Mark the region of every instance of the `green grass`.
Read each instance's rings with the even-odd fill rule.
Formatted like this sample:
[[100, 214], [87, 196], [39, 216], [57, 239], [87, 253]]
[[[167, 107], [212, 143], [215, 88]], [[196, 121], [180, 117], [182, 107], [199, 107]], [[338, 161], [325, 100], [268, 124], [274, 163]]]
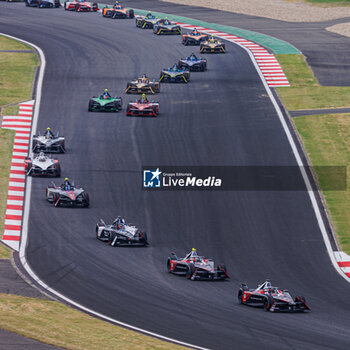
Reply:
[[[350, 114], [337, 114], [333, 115], [325, 115], [305, 116], [292, 118], [300, 135], [311, 162], [315, 166], [335, 166], [337, 165], [350, 167]], [[327, 191], [323, 188], [328, 184], [321, 181], [320, 186], [325, 197], [330, 214], [340, 243], [342, 248], [346, 253], [350, 254], [350, 190], [342, 191]], [[350, 174], [348, 171], [347, 178], [348, 183], [350, 180]], [[319, 170], [315, 167], [316, 176]]]
[[32, 50], [32, 48], [15, 40], [8, 38], [4, 36], [0, 36], [0, 50]]
[[14, 53], [0, 52], [0, 106], [2, 106], [18, 102], [31, 98], [32, 84], [34, 78], [35, 69], [38, 64], [38, 60], [36, 54], [30, 53]]
[[76, 310], [68, 307], [61, 303], [53, 301], [4, 294], [0, 294], [0, 328], [61, 348], [76, 350], [98, 350], [102, 349], [127, 350], [143, 350], [150, 349], [169, 350], [184, 349], [182, 347], [147, 336], [107, 323]]
[[10, 116], [10, 115], [14, 116], [18, 115], [19, 110], [19, 106], [17, 103], [16, 105], [7, 107], [3, 107], [1, 111], [1, 113], [4, 117], [6, 115]]
[[350, 87], [329, 87], [321, 86], [318, 82], [309, 66], [307, 64], [303, 55], [277, 55], [277, 58], [283, 69], [292, 87], [285, 87], [277, 88], [278, 93], [283, 101], [284, 104], [288, 110], [312, 109], [327, 108], [333, 108], [350, 107]]
[[[0, 129], [0, 238], [2, 238], [4, 229], [4, 225], [5, 215], [7, 200], [8, 189], [9, 175], [11, 163], [12, 155], [13, 144], [15, 133], [13, 130]], [[0, 243], [0, 259], [8, 259], [10, 256], [10, 251], [2, 245]]]
[[350, 6], [350, 1], [348, 0], [305, 0], [305, 2], [306, 2], [317, 5], [326, 5], [327, 7], [330, 6]]

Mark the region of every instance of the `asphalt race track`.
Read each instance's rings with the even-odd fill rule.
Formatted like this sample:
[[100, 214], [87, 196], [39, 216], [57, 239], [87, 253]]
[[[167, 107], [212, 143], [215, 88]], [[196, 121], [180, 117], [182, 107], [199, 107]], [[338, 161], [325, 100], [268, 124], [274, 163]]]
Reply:
[[[189, 85], [162, 85], [160, 94], [153, 97], [160, 102], [161, 115], [155, 119], [127, 118], [124, 111], [118, 114], [89, 113], [87, 109], [88, 99], [108, 88], [112, 94], [122, 94], [125, 106], [130, 97], [123, 94], [127, 81], [144, 73], [157, 78], [161, 69], [169, 66], [198, 48], [182, 47], [179, 37], [155, 36], [149, 31], [136, 28], [133, 20], [113, 20], [103, 18], [100, 14], [67, 12], [62, 10], [27, 8], [22, 4], [0, 3], [0, 31], [30, 41], [43, 49], [47, 62], [38, 130], [44, 130], [48, 126], [66, 136], [67, 153], [60, 156], [63, 174], [88, 189], [92, 206], [88, 209], [55, 208], [45, 201], [45, 188], [50, 179], [33, 179], [27, 259], [31, 267], [44, 282], [73, 300], [106, 315], [141, 328], [196, 345], [216, 349], [347, 349], [350, 343], [350, 285], [338, 275], [331, 265], [307, 192], [188, 192], [146, 192], [141, 190], [141, 165], [296, 165], [295, 159], [274, 108], [247, 53], [237, 46], [227, 43], [227, 55], [208, 55], [208, 72], [193, 73]], [[251, 288], [266, 278], [294, 294], [304, 295], [313, 311], [302, 314], [275, 314], [239, 305], [236, 297], [240, 282], [247, 282]], [[166, 258], [172, 250], [181, 256], [195, 246], [199, 253], [225, 263], [232, 280], [223, 282], [194, 282], [166, 273]], [[151, 245], [147, 248], [114, 248], [95, 239], [95, 224], [101, 216], [108, 222], [119, 214], [147, 231]]]

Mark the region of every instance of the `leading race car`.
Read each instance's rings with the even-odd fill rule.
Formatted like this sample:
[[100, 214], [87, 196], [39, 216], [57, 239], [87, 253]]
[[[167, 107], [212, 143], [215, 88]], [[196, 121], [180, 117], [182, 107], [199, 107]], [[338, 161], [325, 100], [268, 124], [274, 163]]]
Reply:
[[125, 18], [134, 18], [134, 10], [132, 9], [128, 9], [122, 6], [121, 6], [117, 1], [114, 6], [112, 8], [108, 8], [107, 6], [103, 8], [102, 13], [103, 17], [109, 17], [114, 19]]
[[144, 246], [148, 245], [147, 233], [140, 230], [133, 224], [126, 224], [124, 219], [119, 216], [111, 225], [107, 225], [101, 218], [96, 225], [96, 238], [102, 241], [108, 242], [112, 246]]
[[215, 267], [213, 260], [197, 255], [196, 249], [192, 248], [192, 251], [183, 258], [178, 258], [175, 253], [172, 252], [168, 258], [167, 263], [167, 269], [169, 273], [185, 275], [187, 279], [195, 280], [199, 279], [220, 280], [231, 279], [227, 272], [226, 266], [223, 264], [218, 265]]
[[208, 40], [208, 35], [204, 33], [198, 32], [196, 28], [194, 28], [194, 30], [192, 32], [188, 33], [182, 35], [182, 44], [186, 46], [189, 45], [200, 45], [201, 42]]
[[64, 182], [61, 186], [57, 186], [53, 183], [46, 188], [46, 198], [49, 202], [54, 204], [55, 207], [61, 206], [72, 207], [88, 207], [90, 203], [88, 193], [84, 189], [69, 182], [67, 177]]
[[166, 18], [160, 20], [155, 24], [154, 25], [153, 29], [153, 33], [158, 35], [167, 34], [172, 34], [179, 35], [181, 34], [181, 30], [180, 26], [173, 22], [172, 22]]
[[202, 42], [200, 45], [200, 53], [226, 53], [226, 51], [225, 44], [221, 41], [211, 36], [211, 38], [206, 41]]
[[207, 68], [207, 61], [206, 59], [198, 58], [197, 57], [193, 52], [191, 55], [185, 58], [180, 59], [178, 63], [179, 67], [183, 69], [184, 68], [189, 70], [190, 71], [205, 71]]
[[65, 151], [65, 140], [64, 136], [60, 136], [58, 132], [55, 136], [52, 132], [50, 128], [48, 128], [42, 136], [40, 132], [39, 135], [34, 135], [33, 138], [32, 150], [35, 154], [42, 151], [46, 153], [64, 153]]
[[143, 74], [139, 79], [133, 80], [127, 84], [126, 93], [148, 93], [152, 94], [159, 93], [160, 91], [160, 85], [159, 81], [154, 80], [156, 79], [151, 80], [145, 75], [147, 74]]
[[61, 5], [59, 0], [25, 0], [25, 5], [30, 7], [49, 8], [59, 8]]
[[158, 102], [150, 101], [147, 99], [145, 94], [143, 94], [142, 97], [134, 102], [130, 101], [127, 108], [126, 115], [129, 116], [137, 116], [156, 117], [159, 113], [159, 104]]
[[309, 306], [306, 303], [305, 297], [301, 296], [297, 296], [293, 299], [290, 294], [287, 290], [281, 290], [277, 287], [272, 287], [270, 280], [266, 280], [265, 282], [261, 284], [255, 289], [248, 289], [247, 285], [243, 283], [238, 293], [238, 299], [241, 304], [262, 307], [267, 311], [274, 312], [278, 311], [295, 312], [302, 312], [306, 310], [310, 310]]
[[190, 71], [184, 68], [181, 68], [175, 64], [171, 67], [167, 69], [163, 69], [160, 74], [160, 77], [159, 82], [181, 83], [188, 83], [190, 79]]
[[155, 16], [149, 11], [147, 15], [143, 17], [144, 16], [138, 16], [136, 19], [136, 27], [138, 27], [144, 29], [153, 29], [154, 25], [159, 21], [162, 19], [160, 18]]
[[89, 101], [88, 107], [88, 111], [92, 111], [117, 112], [121, 110], [122, 108], [122, 98], [117, 96], [113, 97], [110, 95], [107, 89], [105, 89], [104, 93], [99, 96], [100, 97], [93, 96]]
[[75, 0], [71, 1], [65, 1], [64, 4], [64, 8], [65, 10], [81, 12], [95, 12], [99, 10], [98, 5], [96, 2], [90, 2], [83, 0]]
[[42, 151], [38, 156], [30, 157], [25, 157], [25, 167], [26, 175], [31, 176], [54, 176], [59, 177], [61, 174], [61, 170], [60, 165], [58, 160], [54, 159], [50, 156], [46, 156]]

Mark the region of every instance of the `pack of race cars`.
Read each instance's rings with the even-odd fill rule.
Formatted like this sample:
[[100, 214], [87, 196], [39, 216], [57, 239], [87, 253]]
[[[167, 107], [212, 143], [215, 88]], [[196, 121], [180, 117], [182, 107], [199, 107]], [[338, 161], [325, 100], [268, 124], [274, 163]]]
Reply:
[[[207, 59], [198, 57], [193, 53], [185, 58], [180, 58], [176, 64], [160, 71], [159, 80], [150, 78], [145, 74], [138, 78], [128, 81], [125, 91], [128, 94], [141, 94], [140, 97], [128, 103], [126, 109], [126, 116], [158, 117], [159, 113], [159, 102], [147, 99], [146, 95], [160, 93], [161, 83], [177, 83], [188, 84], [191, 78], [190, 72], [205, 72], [207, 68]], [[268, 279], [256, 288], [250, 290], [246, 284], [242, 283], [238, 293], [239, 304], [260, 307], [269, 312], [302, 312], [310, 310], [305, 298], [299, 295], [293, 298], [287, 290], [283, 290], [273, 286]], [[60, 161], [52, 157], [52, 153], [65, 153], [65, 137], [58, 134], [53, 134], [49, 128], [42, 134], [34, 135], [32, 142], [32, 151], [34, 155], [25, 158], [25, 170], [27, 176], [46, 176], [61, 177], [61, 171]], [[200, 280], [226, 280], [230, 279], [225, 263], [216, 264], [212, 259], [198, 255], [194, 247], [189, 253], [180, 258], [172, 251], [167, 259], [166, 268], [169, 274], [182, 275], [191, 281]], [[143, 29], [151, 29], [155, 35], [181, 35], [181, 41], [184, 46], [192, 45], [199, 46], [200, 53], [226, 53], [226, 48], [223, 42], [196, 29], [182, 35], [180, 26], [166, 18], [162, 19], [149, 13], [145, 17], [136, 16], [136, 27]], [[101, 218], [96, 225], [96, 238], [114, 247], [123, 246], [145, 246], [149, 244], [146, 232], [118, 216], [111, 224], [106, 224]], [[64, 182], [60, 185], [52, 183], [46, 187], [46, 200], [56, 207], [88, 207], [90, 203], [89, 195], [82, 187], [74, 185], [66, 177]], [[101, 95], [90, 98], [88, 104], [88, 112], [120, 112], [123, 108], [123, 98], [117, 95], [112, 96], [106, 88]], [[101, 12], [103, 17], [115, 19], [131, 19], [135, 17], [134, 10], [125, 8], [117, 2], [113, 7], [104, 7]], [[63, 9], [67, 11], [86, 12], [95, 12], [99, 10], [97, 3], [80, 0], [64, 1]], [[59, 0], [25, 0], [26, 6], [44, 8], [57, 8], [61, 6]]]

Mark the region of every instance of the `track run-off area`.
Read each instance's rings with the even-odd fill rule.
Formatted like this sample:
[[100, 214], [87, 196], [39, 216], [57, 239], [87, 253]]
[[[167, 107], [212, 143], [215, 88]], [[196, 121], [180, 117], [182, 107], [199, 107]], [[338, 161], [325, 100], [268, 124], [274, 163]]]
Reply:
[[[45, 201], [45, 188], [51, 179], [32, 178], [26, 258], [32, 270], [48, 286], [71, 300], [108, 317], [170, 338], [210, 349], [331, 349], [347, 349], [350, 343], [350, 302], [348, 297], [350, 286], [332, 267], [308, 193], [304, 191], [180, 191], [146, 192], [141, 189], [141, 169], [143, 165], [213, 166], [244, 165], [298, 165], [275, 108], [247, 51], [234, 43], [226, 42], [227, 54], [208, 56], [208, 72], [191, 74], [190, 84], [162, 84], [160, 94], [152, 97], [161, 104], [159, 118], [126, 118], [125, 111], [108, 114], [87, 112], [88, 99], [107, 88], [114, 95], [122, 95], [125, 104], [136, 97], [124, 94], [127, 82], [145, 73], [151, 78], [158, 78], [160, 70], [170, 66], [192, 52], [198, 54], [198, 48], [182, 46], [179, 36], [155, 36], [151, 30], [136, 29], [134, 20], [110, 20], [97, 13], [78, 13], [52, 9], [25, 8], [24, 4], [1, 4], [0, 32], [26, 40], [40, 47], [45, 54], [46, 64], [37, 130], [45, 130], [48, 126], [66, 137], [66, 153], [58, 156], [62, 166], [62, 174], [90, 192], [91, 206], [87, 209], [55, 208]], [[266, 279], [295, 295], [305, 295], [312, 312], [301, 314], [275, 314], [239, 305], [236, 297], [240, 283], [245, 282], [252, 288]], [[193, 247], [200, 253], [226, 265], [232, 280], [221, 282], [194, 282], [166, 273], [166, 261], [171, 250], [182, 256]], [[146, 248], [113, 248], [95, 239], [95, 224], [101, 218], [108, 222], [119, 214], [148, 232], [150, 246]]]

